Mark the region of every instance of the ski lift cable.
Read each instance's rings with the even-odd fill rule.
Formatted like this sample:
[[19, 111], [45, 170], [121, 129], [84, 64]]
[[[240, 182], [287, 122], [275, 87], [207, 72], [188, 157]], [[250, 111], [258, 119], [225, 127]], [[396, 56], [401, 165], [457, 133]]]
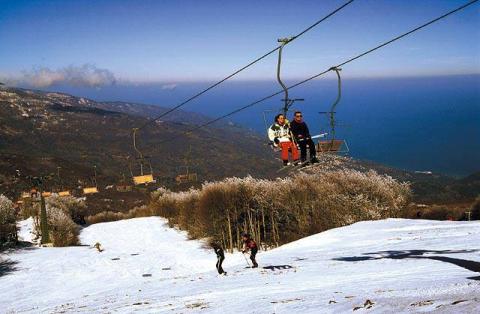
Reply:
[[[324, 75], [329, 72], [339, 68], [371, 53], [377, 50], [403, 38], [426, 27], [447, 17], [479, 1], [480, 0], [473, 0], [436, 18], [425, 23], [409, 31], [398, 36], [375, 47], [353, 57], [339, 64], [294, 84], [288, 87], [287, 90], [289, 90], [304, 84], [312, 80]], [[202, 124], [184, 132], [185, 135], [214, 123], [258, 104], [285, 92], [281, 90], [237, 109], [233, 111]], [[162, 143], [168, 142], [174, 139], [168, 139], [166, 140], [159, 143]]]
[[[165, 112], [159, 115], [153, 119], [143, 124], [141, 127], [137, 128], [138, 131], [141, 130], [147, 126], [152, 123], [185, 105], [195, 99], [201, 96], [212, 89], [216, 87], [250, 67], [270, 55], [279, 50], [282, 45], [279, 45], [273, 49], [244, 66], [217, 82], [211, 85], [205, 89], [192, 96], [179, 104], [169, 109]], [[300, 37], [323, 22], [353, 2], [355, 0], [350, 0], [345, 3], [316, 22], [296, 35], [291, 38], [288, 43]]]

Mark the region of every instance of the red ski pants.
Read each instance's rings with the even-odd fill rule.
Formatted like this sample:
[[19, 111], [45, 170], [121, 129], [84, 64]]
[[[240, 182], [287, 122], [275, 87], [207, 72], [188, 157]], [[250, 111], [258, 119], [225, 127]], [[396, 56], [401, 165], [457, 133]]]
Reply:
[[289, 153], [288, 155], [289, 150], [291, 151], [293, 160], [295, 161], [299, 159], [299, 154], [298, 150], [296, 146], [293, 142], [280, 142], [279, 145], [281, 149], [281, 159], [285, 161], [288, 161]]

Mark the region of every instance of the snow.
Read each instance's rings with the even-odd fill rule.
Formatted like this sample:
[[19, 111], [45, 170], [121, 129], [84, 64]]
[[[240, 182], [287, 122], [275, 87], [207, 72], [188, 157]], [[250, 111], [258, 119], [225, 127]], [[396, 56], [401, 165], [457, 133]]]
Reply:
[[31, 243], [35, 242], [34, 240], [35, 236], [33, 232], [34, 231], [33, 224], [33, 218], [31, 217], [18, 223], [19, 230], [18, 235], [18, 237], [20, 241], [31, 242]]
[[[224, 264], [228, 276], [219, 276], [214, 267], [216, 260], [213, 250], [203, 248], [202, 242], [188, 239], [185, 233], [168, 227], [164, 218], [149, 217], [92, 225], [81, 231], [81, 241], [84, 246], [64, 248], [29, 248], [7, 253], [2, 258], [13, 263], [13, 270], [0, 275], [0, 313], [68, 313], [72, 312], [98, 313], [313, 313], [371, 312], [376, 313], [426, 312], [445, 313], [480, 313], [480, 222], [447, 222], [393, 219], [362, 222], [320, 233], [257, 255], [260, 269], [245, 269], [246, 262], [241, 253], [227, 254]], [[28, 239], [32, 220], [20, 222], [22, 239]], [[93, 246], [97, 241], [105, 251], [99, 253]], [[267, 266], [278, 266], [274, 270], [261, 268]]]

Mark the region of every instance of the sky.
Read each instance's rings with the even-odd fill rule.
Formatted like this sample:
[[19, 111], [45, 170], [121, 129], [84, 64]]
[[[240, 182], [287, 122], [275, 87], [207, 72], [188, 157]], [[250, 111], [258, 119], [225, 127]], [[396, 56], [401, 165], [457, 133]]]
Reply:
[[[179, 82], [206, 81], [219, 79], [275, 47], [277, 38], [294, 35], [343, 4], [346, 0], [316, 1], [204, 1], [184, 0], [180, 1], [64, 0], [0, 0], [0, 79], [9, 82], [29, 83], [41, 87], [59, 83], [97, 86], [117, 83], [134, 84], [164, 82], [166, 90]], [[304, 78], [328, 68], [463, 4], [466, 0], [357, 0], [285, 48], [283, 74], [286, 79]], [[480, 73], [480, 2], [405, 39], [350, 64], [342, 70], [345, 77], [379, 77], [424, 76]], [[276, 54], [235, 78], [239, 80], [275, 80]]]

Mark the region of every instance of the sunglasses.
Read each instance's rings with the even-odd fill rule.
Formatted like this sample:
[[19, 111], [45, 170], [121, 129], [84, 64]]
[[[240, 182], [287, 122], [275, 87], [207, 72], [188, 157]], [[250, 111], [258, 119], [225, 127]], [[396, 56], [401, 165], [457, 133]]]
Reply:
[[303, 117], [303, 115], [297, 115], [294, 117]]

